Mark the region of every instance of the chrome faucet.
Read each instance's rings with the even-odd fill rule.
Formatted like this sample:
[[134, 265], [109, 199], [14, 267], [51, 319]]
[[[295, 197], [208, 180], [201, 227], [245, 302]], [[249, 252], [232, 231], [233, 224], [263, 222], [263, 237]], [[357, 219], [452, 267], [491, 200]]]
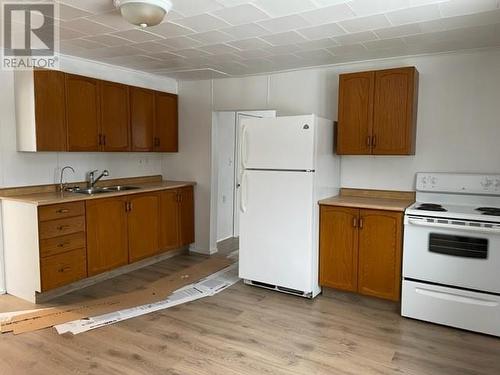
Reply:
[[66, 166], [62, 168], [60, 174], [60, 182], [59, 186], [60, 188], [60, 192], [64, 192], [66, 190], [66, 186], [67, 184], [63, 182], [64, 177], [64, 173], [66, 169], [68, 169], [75, 173], [75, 171], [73, 167], [69, 166]]
[[95, 177], [95, 173], [99, 171], [98, 170], [94, 170], [89, 172], [88, 171], [88, 176], [87, 185], [89, 189], [93, 189], [98, 181], [104, 177], [110, 176], [109, 175], [109, 171], [107, 170], [103, 170], [103, 171], [96, 179]]

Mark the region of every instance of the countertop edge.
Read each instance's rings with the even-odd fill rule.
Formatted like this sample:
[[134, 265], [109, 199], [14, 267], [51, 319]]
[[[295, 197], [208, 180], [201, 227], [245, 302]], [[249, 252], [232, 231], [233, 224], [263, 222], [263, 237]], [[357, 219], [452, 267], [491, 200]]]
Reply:
[[398, 212], [404, 212], [404, 210], [415, 202], [411, 200], [397, 200], [381, 198], [348, 197], [336, 196], [324, 199], [317, 202], [321, 206], [346, 207], [359, 208]]

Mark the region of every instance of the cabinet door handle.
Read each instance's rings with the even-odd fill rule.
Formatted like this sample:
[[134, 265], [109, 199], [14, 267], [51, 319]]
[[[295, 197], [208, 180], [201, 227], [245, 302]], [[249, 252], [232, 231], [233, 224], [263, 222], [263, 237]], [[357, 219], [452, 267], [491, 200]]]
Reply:
[[125, 202], [125, 212], [128, 212], [129, 210], [129, 202]]
[[102, 145], [102, 134], [99, 134], [98, 137], [98, 145]]
[[364, 221], [363, 223], [363, 218], [359, 218], [359, 228], [362, 229], [363, 229]]
[[373, 136], [372, 139], [372, 147], [375, 148], [376, 146], [376, 136]]
[[68, 213], [69, 211], [69, 209], [60, 209], [55, 212], [57, 213], [61, 213], [59, 214], [64, 213]]
[[70, 244], [69, 242], [62, 242], [64, 243], [59, 243], [57, 246], [57, 247], [62, 248]]
[[367, 136], [366, 140], [366, 144], [369, 149], [371, 145], [371, 136]]
[[129, 204], [129, 212], [133, 210], [133, 206], [131, 202], [127, 203]]
[[58, 272], [62, 273], [67, 271], [71, 270], [71, 267], [70, 266], [66, 266], [64, 267], [60, 267], [62, 268], [58, 269]]
[[106, 135], [103, 135], [103, 145], [106, 145]]
[[356, 217], [354, 217], [353, 220], [353, 227], [356, 228], [357, 227], [357, 223], [358, 221]]
[[60, 231], [61, 231], [65, 229], [70, 228], [70, 225], [61, 225], [56, 228]]

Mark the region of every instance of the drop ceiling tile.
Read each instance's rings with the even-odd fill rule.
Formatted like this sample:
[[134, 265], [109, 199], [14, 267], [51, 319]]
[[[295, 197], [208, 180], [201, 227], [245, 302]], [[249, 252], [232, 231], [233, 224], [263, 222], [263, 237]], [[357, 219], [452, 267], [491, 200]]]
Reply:
[[160, 35], [166, 38], [170, 38], [178, 36], [182, 36], [194, 33], [193, 29], [187, 28], [170, 22], [166, 22], [152, 27], [147, 27], [147, 31], [155, 34]]
[[231, 46], [225, 44], [219, 43], [221, 44], [216, 44], [199, 47], [199, 49], [212, 54], [220, 54], [235, 53], [239, 51], [239, 50]]
[[377, 40], [378, 38], [376, 34], [371, 31], [365, 31], [361, 32], [335, 36], [333, 39], [337, 41], [340, 45], [354, 44], [368, 41]]
[[241, 50], [247, 50], [263, 48], [271, 46], [269, 43], [259, 38], [250, 38], [227, 43]]
[[142, 30], [143, 29], [134, 29], [130, 30], [117, 32], [113, 34], [112, 35], [129, 40], [136, 43], [145, 42], [160, 39], [160, 37]]
[[439, 4], [441, 15], [444, 17], [449, 17], [482, 12], [498, 9], [500, 5], [498, 0], [452, 0]]
[[410, 0], [352, 0], [349, 4], [349, 6], [354, 12], [358, 16], [364, 16], [376, 14], [406, 8], [410, 6]]
[[253, 23], [241, 25], [220, 30], [234, 38], [232, 39], [245, 39], [253, 37], [257, 37], [268, 34], [270, 33], [262, 27]]
[[326, 24], [298, 30], [298, 32], [306, 37], [311, 40], [314, 40], [328, 38], [334, 36], [345, 34], [345, 32], [336, 22], [331, 24]]
[[98, 23], [82, 18], [61, 23], [64, 28], [69, 28], [76, 31], [89, 35], [94, 35], [116, 31], [115, 29], [106, 26], [102, 24]]
[[112, 47], [113, 46], [118, 46], [130, 44], [130, 41], [113, 35], [105, 34], [101, 34], [103, 35], [99, 35], [85, 38], [84, 39], [95, 42], [100, 43], [106, 46]]
[[394, 38], [407, 35], [417, 34], [423, 32], [419, 24], [415, 23], [416, 24], [410, 24], [392, 27], [375, 30], [375, 34], [376, 34], [382, 39], [387, 39]]
[[317, 7], [309, 0], [254, 0], [255, 5], [273, 17], [277, 17], [306, 11], [309, 10], [314, 9]]
[[166, 74], [167, 76], [177, 80], [183, 81], [196, 80], [206, 80], [229, 77], [228, 75], [222, 72], [211, 69], [199, 69], [195, 70], [190, 70], [182, 71], [170, 72]]
[[83, 39], [74, 39], [70, 40], [62, 41], [60, 43], [61, 47], [70, 47], [70, 46], [82, 48], [87, 49], [93, 49], [105, 47], [103, 44]]
[[187, 17], [208, 12], [212, 12], [222, 8], [222, 6], [214, 0], [172, 0], [173, 6], [173, 10]]
[[84, 37], [87, 35], [85, 34], [71, 29], [63, 28], [65, 27], [60, 27], [59, 34], [59, 39], [62, 40], [66, 40]]
[[93, 0], [60, 0], [57, 2], [64, 4], [87, 11], [94, 14], [97, 14], [109, 11], [116, 9], [114, 8], [113, 1]]
[[339, 22], [342, 27], [349, 32], [358, 32], [378, 29], [387, 27], [391, 26], [387, 18], [383, 15], [376, 15], [370, 16], [357, 18], [343, 21]]
[[152, 53], [148, 54], [149, 57], [160, 60], [164, 61], [166, 60], [179, 59], [183, 59], [183, 57], [169, 52], [159, 52], [157, 53]]
[[338, 56], [342, 56], [359, 55], [365, 53], [366, 53], [367, 50], [363, 45], [359, 44], [352, 44], [354, 45], [335, 46], [337, 47], [328, 48], [328, 51], [332, 52], [334, 55]]
[[296, 53], [296, 55], [304, 59], [311, 60], [321, 60], [328, 59], [332, 58], [332, 54], [327, 51], [328, 50], [322, 49], [317, 50], [305, 51], [300, 51]]
[[297, 44], [298, 51], [299, 50], [305, 51], [310, 50], [315, 50], [327, 48], [339, 45], [339, 43], [333, 39], [331, 38], [325, 38], [323, 39], [315, 40]]
[[265, 19], [270, 17], [257, 8], [250, 4], [244, 4], [238, 6], [227, 8], [222, 9], [215, 12], [213, 14], [229, 23], [233, 25], [239, 25], [246, 24]]
[[264, 36], [261, 38], [273, 45], [283, 45], [303, 42], [307, 40], [301, 35], [294, 31], [290, 31], [282, 33], [281, 33]]
[[291, 54], [301, 50], [299, 47], [299, 44], [289, 44], [287, 45], [273, 46], [265, 48], [263, 49], [273, 55]]
[[156, 42], [148, 41], [149, 42], [145, 42], [133, 44], [131, 46], [142, 50], [148, 52], [152, 53], [164, 51], [168, 48], [164, 45]]
[[232, 53], [222, 53], [224, 54], [213, 55], [208, 57], [208, 60], [216, 64], [222, 64], [229, 61], [233, 62], [236, 61], [240, 61], [241, 57], [236, 55]]
[[117, 30], [129, 30], [135, 28], [135, 26], [127, 22], [121, 15], [119, 11], [115, 10], [110, 12], [99, 14], [88, 17], [89, 20], [103, 24], [113, 28]]
[[202, 44], [202, 43], [189, 37], [183, 36], [181, 36], [177, 37], [160, 40], [157, 42], [163, 44], [170, 48], [175, 49], [184, 49], [189, 48], [196, 47]]
[[352, 1], [350, 0], [315, 0], [315, 3], [322, 7], [324, 7], [336, 5], [346, 3]]
[[222, 28], [230, 26], [227, 22], [224, 21], [209, 14], [202, 14], [194, 16], [185, 18], [178, 19], [174, 22], [180, 25], [191, 29], [197, 32], [203, 32]]
[[404, 48], [406, 47], [406, 43], [404, 43], [403, 39], [399, 38], [391, 38], [393, 39], [377, 40], [365, 42], [363, 44], [368, 50], [387, 49], [400, 48]]
[[189, 49], [180, 50], [176, 51], [176, 54], [181, 55], [179, 56], [187, 58], [206, 57], [211, 56], [211, 54], [202, 50], [193, 48], [189, 48]]
[[59, 7], [59, 18], [64, 21], [67, 21], [73, 19], [83, 17], [90, 16], [93, 14], [92, 13], [73, 7], [64, 4], [60, 4]]
[[88, 58], [92, 59], [93, 58], [108, 58], [122, 56], [128, 56], [139, 55], [144, 53], [144, 51], [138, 49], [130, 46], [120, 46], [116, 47], [108, 47], [91, 50], [92, 51], [88, 54]]
[[263, 27], [267, 30], [273, 33], [285, 32], [286, 31], [298, 29], [309, 26], [309, 23], [305, 19], [298, 15], [290, 15], [288, 16], [280, 17], [258, 22], [259, 25]]
[[233, 7], [244, 4], [248, 3], [248, 0], [217, 0], [217, 2], [226, 7]]
[[414, 23], [427, 21], [440, 18], [440, 13], [438, 4], [431, 4], [418, 7], [410, 8], [387, 13], [386, 15], [387, 17], [393, 25], [398, 25]]
[[355, 15], [351, 8], [345, 4], [336, 5], [307, 12], [302, 14], [303, 17], [313, 25], [330, 24], [338, 21], [353, 18]]
[[243, 59], [247, 59], [266, 58], [271, 56], [273, 55], [269, 52], [265, 50], [261, 49], [256, 49], [252, 50], [247, 50], [235, 52], [235, 53]]
[[234, 37], [220, 31], [209, 31], [207, 32], [194, 34], [189, 36], [192, 38], [199, 41], [204, 44], [212, 44], [228, 42], [229, 41], [234, 40]]

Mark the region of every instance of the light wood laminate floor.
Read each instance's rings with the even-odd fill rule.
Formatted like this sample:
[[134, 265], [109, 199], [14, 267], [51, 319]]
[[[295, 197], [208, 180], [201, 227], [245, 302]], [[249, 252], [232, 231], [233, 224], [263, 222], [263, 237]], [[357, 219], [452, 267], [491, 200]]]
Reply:
[[[51, 329], [15, 336], [8, 334], [0, 337], [0, 374], [128, 374], [249, 375], [292, 374], [296, 375], [323, 374], [333, 375], [350, 374], [398, 374], [427, 375], [500, 374], [500, 339], [401, 318], [395, 304], [352, 295], [327, 291], [312, 301], [244, 285], [240, 282], [219, 295], [144, 316], [75, 336], [59, 336]], [[118, 277], [61, 298], [60, 302], [72, 302], [140, 288], [143, 283], [200, 261], [201, 257], [183, 255], [126, 275]], [[0, 296], [0, 311], [30, 308], [29, 304], [8, 296]]]

